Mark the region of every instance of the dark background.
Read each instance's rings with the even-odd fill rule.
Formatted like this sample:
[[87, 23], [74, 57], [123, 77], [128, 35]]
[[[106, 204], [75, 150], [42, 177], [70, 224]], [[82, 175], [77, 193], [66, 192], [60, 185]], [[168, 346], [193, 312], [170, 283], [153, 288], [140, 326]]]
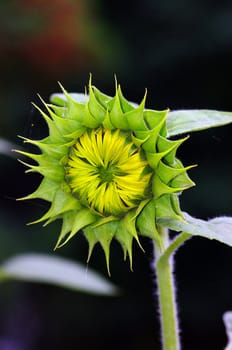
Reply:
[[[231, 87], [232, 77], [232, 5], [231, 1], [179, 0], [108, 1], [104, 0], [73, 1], [69, 0], [0, 0], [0, 67], [1, 71], [0, 94], [0, 137], [21, 146], [21, 142], [17, 135], [39, 138], [46, 134], [45, 126], [30, 102], [35, 100], [38, 104], [37, 92], [47, 101], [51, 93], [58, 91], [57, 81], [61, 81], [68, 91], [83, 92], [89, 77], [89, 71], [93, 73], [93, 83], [109, 95], [114, 93], [114, 73], [122, 86], [125, 96], [131, 101], [141, 101], [144, 89], [148, 88], [147, 107], [158, 109], [204, 108], [232, 111]], [[111, 266], [112, 282], [119, 285], [125, 293], [119, 298], [97, 297], [49, 286], [11, 282], [0, 285], [0, 350], [97, 349], [123, 349], [143, 350], [160, 349], [158, 316], [154, 278], [151, 267], [152, 246], [149, 240], [142, 239], [146, 255], [135, 245], [134, 254], [134, 273], [130, 272], [129, 264], [124, 264], [121, 250], [117, 243], [112, 244]], [[232, 308], [232, 248], [201, 238], [193, 238], [176, 255], [176, 275], [183, 348], [188, 350], [223, 349], [227, 343], [221, 314]], [[40, 216], [46, 209], [47, 205], [33, 201], [25, 203], [14, 201], [19, 197], [32, 192], [40, 183], [40, 175], [24, 175], [25, 168], [12, 157], [0, 155], [0, 257], [1, 261], [17, 253], [32, 251], [66, 256], [85, 263], [87, 255], [87, 243], [81, 235], [57, 252], [53, 252], [60, 225], [59, 221], [43, 229], [40, 225], [26, 227], [26, 223]], [[232, 215], [231, 164], [231, 141], [232, 125], [192, 134], [177, 154], [186, 165], [198, 163], [198, 167], [192, 170], [190, 175], [197, 185], [182, 195], [182, 208], [194, 216], [205, 219], [221, 215]], [[97, 248], [89, 265], [107, 276], [102, 249]]]

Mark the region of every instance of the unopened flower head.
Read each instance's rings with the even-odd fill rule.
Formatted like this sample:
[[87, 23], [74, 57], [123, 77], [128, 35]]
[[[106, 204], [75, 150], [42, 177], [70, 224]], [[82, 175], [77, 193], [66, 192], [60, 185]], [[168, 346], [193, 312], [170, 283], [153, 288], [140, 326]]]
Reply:
[[174, 217], [182, 221], [182, 214], [179, 207], [178, 196], [183, 190], [193, 185], [186, 172], [190, 167], [185, 168], [176, 157], [176, 152], [179, 146], [184, 140], [169, 140], [166, 136], [166, 118], [169, 110], [160, 111], [145, 109], [146, 94], [139, 106], [127, 101], [122, 94], [120, 86], [116, 85], [116, 92], [114, 97], [106, 96], [89, 82], [89, 92], [82, 101], [75, 100], [73, 94], [69, 94], [61, 87], [63, 93], [62, 98], [55, 94], [51, 104], [44, 103], [47, 113], [37, 107], [48, 125], [49, 135], [41, 140], [23, 139], [28, 143], [36, 145], [41, 150], [40, 155], [19, 151], [24, 155], [36, 161], [37, 165], [25, 164], [29, 167], [28, 172], [40, 172], [43, 176], [43, 180], [36, 191], [23, 199], [41, 198], [51, 203], [49, 210], [37, 222], [43, 221], [49, 223], [57, 219], [62, 219], [62, 226], [56, 247], [60, 247], [66, 243], [77, 233], [82, 229], [89, 244], [89, 258], [96, 243], [100, 243], [105, 253], [108, 269], [109, 267], [110, 243], [114, 237], [122, 246], [125, 258], [128, 255], [132, 265], [132, 243], [135, 238], [139, 244], [138, 234], [152, 238], [161, 248], [162, 244], [157, 227], [157, 219], [161, 217]]
[[119, 130], [112, 130], [100, 128], [86, 131], [77, 141], [71, 150], [67, 164], [67, 179], [73, 194], [77, 196], [84, 205], [86, 205], [102, 215], [114, 215], [118, 216], [122, 215], [138, 205], [148, 194], [148, 189], [152, 173], [152, 171], [144, 157], [142, 150], [135, 147], [127, 135]]

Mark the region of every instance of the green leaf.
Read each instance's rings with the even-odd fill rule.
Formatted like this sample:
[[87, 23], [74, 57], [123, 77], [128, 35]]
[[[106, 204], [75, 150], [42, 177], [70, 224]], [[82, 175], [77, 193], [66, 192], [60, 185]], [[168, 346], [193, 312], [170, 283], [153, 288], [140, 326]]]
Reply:
[[52, 256], [41, 254], [23, 254], [21, 255], [17, 255], [5, 261], [0, 267], [0, 281], [11, 280], [16, 280], [42, 283], [46, 283], [74, 290], [75, 291], [80, 291], [92, 294], [111, 296], [118, 295], [118, 289], [99, 274], [80, 264], [62, 257]]
[[173, 136], [185, 133], [221, 126], [232, 123], [232, 112], [224, 112], [213, 110], [177, 110], [168, 113], [167, 120], [167, 126], [168, 136]]
[[159, 218], [158, 223], [163, 226], [175, 231], [181, 231], [193, 235], [204, 237], [210, 239], [214, 239], [227, 245], [232, 246], [232, 217], [220, 217], [216, 218], [206, 221], [192, 217], [186, 213], [184, 213], [185, 221], [179, 221], [173, 218]]

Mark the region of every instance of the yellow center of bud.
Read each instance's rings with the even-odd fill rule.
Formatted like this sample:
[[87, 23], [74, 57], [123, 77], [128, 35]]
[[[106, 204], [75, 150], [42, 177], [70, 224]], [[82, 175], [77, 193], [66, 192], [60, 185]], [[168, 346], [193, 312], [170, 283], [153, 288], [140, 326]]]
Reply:
[[147, 197], [151, 175], [151, 170], [143, 156], [143, 152], [128, 140], [128, 135], [118, 130], [112, 130], [100, 128], [87, 131], [80, 137], [72, 148], [69, 157], [66, 169], [67, 173], [67, 180], [72, 191], [79, 198], [81, 202], [104, 215], [119, 215], [138, 205], [139, 201]]

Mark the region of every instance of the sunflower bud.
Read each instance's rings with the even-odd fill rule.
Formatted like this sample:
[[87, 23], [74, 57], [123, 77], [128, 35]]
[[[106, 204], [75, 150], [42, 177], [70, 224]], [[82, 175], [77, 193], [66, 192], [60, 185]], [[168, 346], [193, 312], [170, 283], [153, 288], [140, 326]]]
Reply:
[[89, 259], [96, 243], [100, 243], [104, 251], [109, 271], [110, 244], [113, 238], [119, 241], [124, 253], [124, 257], [128, 256], [132, 267], [132, 243], [134, 238], [139, 244], [138, 234], [154, 239], [159, 247], [163, 246], [156, 223], [158, 217], [173, 217], [179, 220], [183, 220], [179, 204], [178, 195], [184, 190], [194, 185], [185, 172], [191, 167], [183, 167], [182, 163], [176, 158], [176, 151], [185, 139], [177, 140], [167, 140], [166, 121], [168, 110], [160, 111], [145, 109], [145, 96], [140, 105], [136, 106], [125, 99], [121, 91], [120, 86], [116, 86], [116, 92], [114, 97], [110, 97], [104, 94], [89, 82], [89, 93], [81, 102], [77, 101], [61, 87], [63, 94], [63, 98], [53, 97], [53, 104], [47, 104], [43, 102], [46, 109], [46, 113], [37, 107], [48, 126], [49, 134], [45, 139], [39, 140], [24, 139], [25, 142], [35, 145], [40, 149], [41, 154], [35, 154], [19, 151], [22, 154], [36, 161], [37, 165], [26, 164], [29, 168], [26, 172], [38, 172], [43, 175], [43, 179], [37, 190], [23, 199], [41, 198], [51, 203], [49, 210], [35, 223], [41, 222], [50, 223], [57, 219], [62, 219], [62, 228], [55, 248], [63, 246], [82, 229], [89, 244]]

